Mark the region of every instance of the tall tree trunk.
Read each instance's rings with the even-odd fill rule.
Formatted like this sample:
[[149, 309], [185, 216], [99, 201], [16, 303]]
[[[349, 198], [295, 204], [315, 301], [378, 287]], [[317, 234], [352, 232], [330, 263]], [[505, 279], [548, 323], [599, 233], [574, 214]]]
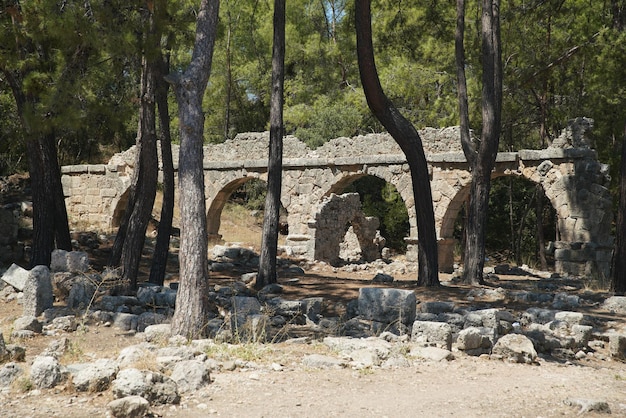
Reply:
[[[466, 246], [464, 254], [464, 282], [474, 284], [484, 284], [483, 272], [485, 257], [485, 232], [488, 215], [488, 206], [491, 183], [491, 172], [494, 166], [497, 153], [500, 133], [502, 92], [502, 75], [499, 16], [499, 0], [482, 0], [482, 61], [483, 65], [482, 84], [482, 135], [480, 143], [477, 148], [470, 141], [469, 126], [463, 127], [464, 120], [468, 121], [466, 87], [459, 87], [459, 97], [462, 130], [461, 137], [464, 152], [472, 171], [472, 178], [466, 235]], [[457, 0], [457, 24], [455, 50], [457, 65], [457, 75], [459, 84], [465, 86], [464, 53], [463, 39], [464, 27], [464, 0]]]
[[545, 240], [543, 222], [544, 202], [544, 198], [542, 186], [540, 184], [536, 184], [536, 210], [537, 232], [538, 258], [539, 256], [540, 265], [542, 270], [545, 271], [548, 269], [547, 263], [545, 247]]
[[272, 65], [272, 83], [270, 117], [270, 141], [268, 163], [268, 185], [265, 203], [259, 270], [255, 284], [255, 288], [260, 289], [265, 285], [277, 282], [276, 263], [278, 238], [282, 172], [283, 134], [283, 98], [284, 76], [285, 42], [285, 0], [274, 0], [274, 14], [273, 23], [274, 27]]
[[177, 294], [176, 307], [172, 322], [172, 333], [190, 338], [200, 337], [206, 333], [206, 323], [208, 319], [208, 266], [207, 255], [208, 245], [203, 165], [203, 132], [204, 116], [202, 108], [202, 101], [211, 70], [212, 57], [217, 30], [219, 4], [219, 0], [202, 0], [196, 22], [196, 34], [193, 53], [190, 64], [184, 73], [178, 76], [171, 75], [167, 78], [173, 85], [179, 107], [180, 131], [179, 185], [180, 195], [181, 229], [181, 243], [179, 252], [180, 266], [180, 284]]
[[612, 262], [611, 281], [610, 290], [618, 295], [626, 295], [626, 130], [622, 140], [622, 144], [620, 168], [619, 197], [616, 225], [616, 242]]
[[150, 283], [162, 286], [164, 282], [168, 258], [174, 208], [175, 192], [174, 168], [172, 155], [168, 100], [167, 95], [169, 85], [164, 78], [169, 71], [168, 59], [160, 57], [160, 64], [155, 78], [156, 86], [156, 102], [159, 116], [161, 136], [161, 159], [163, 179], [163, 200], [156, 244], [154, 250], [149, 279]]
[[114, 243], [109, 265], [121, 266], [123, 278], [127, 279], [134, 290], [137, 286], [137, 277], [142, 255], [147, 227], [150, 220], [156, 192], [156, 185], [158, 177], [158, 164], [156, 144], [155, 91], [155, 75], [158, 71], [158, 55], [155, 51], [159, 47], [160, 37], [156, 33], [156, 25], [154, 15], [154, 8], [147, 8], [146, 27], [144, 38], [144, 51], [142, 61], [139, 119], [136, 147], [136, 157], [129, 199], [124, 216]]
[[137, 288], [137, 277], [143, 249], [145, 242], [145, 236], [154, 203], [158, 173], [158, 164], [156, 144], [155, 99], [155, 60], [144, 57], [142, 72], [142, 81], [140, 115], [137, 143], [138, 147], [138, 157], [135, 167], [137, 172], [136, 181], [136, 198], [130, 215], [120, 261], [123, 277], [129, 280], [132, 288]]
[[388, 131], [401, 148], [405, 155], [410, 168], [418, 227], [418, 286], [439, 286], [438, 271], [437, 240], [431, 190], [427, 164], [421, 140], [415, 127], [397, 110], [386, 96], [380, 83], [375, 63], [372, 41], [370, 0], [356, 0], [355, 18], [357, 37], [357, 50], [358, 62], [361, 80], [369, 107], [376, 117]]

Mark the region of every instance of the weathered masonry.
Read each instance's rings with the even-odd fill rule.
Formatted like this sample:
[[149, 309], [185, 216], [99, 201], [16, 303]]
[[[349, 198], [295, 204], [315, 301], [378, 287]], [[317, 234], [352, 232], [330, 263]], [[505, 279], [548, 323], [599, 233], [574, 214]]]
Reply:
[[[580, 118], [570, 122], [569, 126], [553, 144], [546, 149], [499, 153], [493, 176], [519, 176], [541, 185], [556, 212], [558, 235], [554, 240], [557, 272], [577, 275], [608, 274], [612, 249], [610, 230], [612, 218], [610, 194], [606, 186], [608, 182], [607, 166], [599, 163], [595, 151], [589, 147], [585, 133], [591, 120]], [[346, 186], [362, 176], [376, 176], [394, 185], [406, 204], [410, 220], [410, 236], [405, 237], [409, 245], [408, 257], [414, 260], [418, 237], [410, 175], [404, 155], [388, 134], [372, 134], [351, 138], [337, 138], [313, 151], [295, 137], [286, 137], [284, 144], [282, 204], [288, 213], [287, 250], [311, 259], [326, 252], [322, 248], [338, 239], [330, 234], [343, 234], [344, 228], [328, 228], [330, 212], [326, 207], [333, 196], [341, 194]], [[124, 153], [116, 154], [107, 165], [66, 166], [62, 168], [64, 192], [71, 222], [87, 229], [110, 230], [118, 226], [121, 214], [125, 207], [134, 161], [134, 147]], [[440, 267], [442, 271], [452, 271], [454, 244], [453, 233], [455, 218], [468, 196], [471, 178], [460, 144], [458, 128], [430, 129], [420, 131], [429, 164], [437, 233], [439, 241]], [[267, 163], [268, 133], [247, 133], [218, 145], [206, 146], [204, 164], [207, 205], [208, 235], [219, 239], [220, 218], [223, 207], [234, 190], [250, 179], [267, 179]], [[345, 214], [338, 222], [351, 222], [362, 217], [345, 218]], [[174, 163], [179, 164], [175, 148]], [[358, 227], [354, 230], [372, 229]]]

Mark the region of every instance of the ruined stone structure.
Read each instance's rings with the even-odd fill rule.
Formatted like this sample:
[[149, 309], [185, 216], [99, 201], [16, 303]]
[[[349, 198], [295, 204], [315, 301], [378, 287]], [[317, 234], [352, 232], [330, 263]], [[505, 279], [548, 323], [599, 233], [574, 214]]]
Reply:
[[[328, 227], [328, 206], [333, 194], [338, 195], [356, 179], [368, 175], [379, 177], [394, 185], [404, 200], [409, 214], [410, 235], [405, 238], [409, 246], [407, 256], [414, 261], [417, 244], [417, 225], [409, 170], [404, 155], [388, 134], [372, 134], [351, 138], [336, 138], [313, 151], [295, 137], [287, 136], [284, 141], [283, 181], [281, 202], [288, 214], [289, 233], [287, 241], [289, 251], [312, 259], [318, 257], [331, 260], [339, 254], [334, 251], [337, 231], [345, 232], [347, 228]], [[608, 275], [612, 248], [610, 229], [612, 218], [610, 193], [606, 187], [608, 182], [607, 167], [599, 162], [584, 133], [593, 123], [588, 119], [580, 118], [573, 121], [552, 146], [541, 150], [525, 150], [498, 154], [493, 177], [509, 175], [522, 177], [540, 185], [556, 211], [558, 234], [554, 243], [557, 272], [579, 275], [601, 274]], [[64, 191], [71, 221], [88, 229], [111, 230], [119, 225], [120, 216], [125, 207], [134, 161], [134, 148], [116, 155], [105, 165], [66, 166], [62, 168]], [[453, 268], [454, 224], [458, 213], [468, 196], [471, 177], [460, 144], [458, 128], [432, 129], [420, 130], [430, 169], [433, 200], [439, 244], [440, 270], [449, 272]], [[267, 153], [269, 133], [243, 133], [224, 144], [205, 146], [205, 185], [209, 237], [219, 238], [220, 217], [223, 207], [234, 190], [250, 179], [267, 179]], [[352, 223], [354, 230], [371, 223], [351, 209], [333, 222]], [[174, 159], [177, 167], [179, 154], [175, 148]], [[369, 257], [371, 246], [361, 249]]]

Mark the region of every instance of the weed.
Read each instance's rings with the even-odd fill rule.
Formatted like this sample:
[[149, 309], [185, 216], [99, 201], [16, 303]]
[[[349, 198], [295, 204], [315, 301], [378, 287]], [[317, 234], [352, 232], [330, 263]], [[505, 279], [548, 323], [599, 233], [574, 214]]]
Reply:
[[34, 389], [34, 385], [30, 379], [30, 378], [24, 376], [15, 380], [12, 385], [18, 391], [24, 393], [28, 392]]

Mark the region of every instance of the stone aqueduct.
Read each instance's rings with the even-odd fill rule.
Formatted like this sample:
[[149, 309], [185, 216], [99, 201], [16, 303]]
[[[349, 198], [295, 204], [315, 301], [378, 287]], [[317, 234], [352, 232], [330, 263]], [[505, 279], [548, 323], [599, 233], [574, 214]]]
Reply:
[[[525, 150], [498, 154], [493, 177], [508, 175], [519, 176], [541, 185], [556, 212], [558, 236], [554, 238], [556, 270], [560, 273], [579, 275], [608, 274], [612, 251], [611, 224], [612, 220], [611, 199], [607, 186], [608, 178], [606, 166], [598, 162], [595, 151], [588, 146], [584, 134], [578, 123], [573, 122], [549, 148], [538, 150]], [[403, 153], [388, 134], [370, 134], [351, 138], [337, 138], [312, 151], [295, 137], [286, 137], [284, 141], [282, 203], [288, 214], [287, 251], [312, 259], [328, 241], [328, 228], [322, 228], [320, 214], [331, 197], [342, 193], [346, 186], [362, 176], [376, 176], [395, 186], [406, 204], [410, 225], [407, 256], [411, 261], [416, 259], [417, 227], [409, 169]], [[62, 167], [62, 179], [70, 221], [87, 229], [104, 231], [115, 229], [124, 210], [134, 164], [134, 147], [123, 153], [117, 154], [105, 165], [79, 165]], [[420, 130], [429, 165], [439, 247], [440, 271], [449, 272], [453, 269], [453, 232], [455, 219], [468, 195], [471, 178], [460, 144], [458, 128], [432, 129]], [[213, 238], [219, 237], [220, 215], [231, 193], [250, 179], [267, 179], [267, 148], [269, 133], [243, 133], [223, 144], [206, 146], [204, 152], [205, 191], [207, 202], [208, 235]], [[179, 166], [176, 148], [174, 152], [175, 167]], [[345, 228], [335, 228], [335, 233], [344, 234]]]

